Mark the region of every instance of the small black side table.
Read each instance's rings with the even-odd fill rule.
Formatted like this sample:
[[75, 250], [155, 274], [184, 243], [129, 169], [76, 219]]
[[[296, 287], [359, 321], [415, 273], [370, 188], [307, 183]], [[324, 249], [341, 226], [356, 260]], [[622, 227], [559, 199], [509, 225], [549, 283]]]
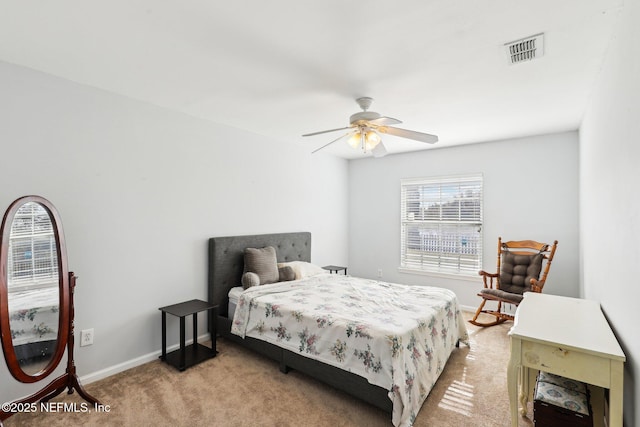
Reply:
[[[160, 359], [165, 361], [182, 371], [191, 366], [213, 357], [217, 354], [216, 347], [216, 333], [215, 322], [217, 307], [219, 306], [200, 300], [195, 299], [176, 304], [159, 308], [162, 313], [162, 352]], [[166, 351], [166, 314], [168, 313], [180, 318], [180, 348], [167, 354]], [[213, 314], [209, 316], [210, 320], [211, 348], [202, 345], [197, 342], [197, 312], [213, 310]], [[193, 344], [185, 347], [185, 317], [192, 314], [193, 320]]]
[[327, 266], [322, 267], [323, 269], [328, 270], [332, 273], [335, 272], [337, 275], [339, 271], [344, 271], [345, 276], [347, 273], [347, 267], [342, 266], [330, 265], [329, 265]]

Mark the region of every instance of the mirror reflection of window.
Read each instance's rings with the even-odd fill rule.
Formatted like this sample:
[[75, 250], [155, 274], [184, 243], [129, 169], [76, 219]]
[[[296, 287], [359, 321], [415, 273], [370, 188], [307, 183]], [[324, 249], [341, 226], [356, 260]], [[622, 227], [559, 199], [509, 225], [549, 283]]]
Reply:
[[38, 203], [31, 202], [25, 204], [18, 210], [11, 228], [9, 260], [8, 265], [8, 280], [9, 292], [24, 289], [34, 289], [43, 287], [58, 286], [58, 267], [55, 237], [51, 220], [47, 211]]

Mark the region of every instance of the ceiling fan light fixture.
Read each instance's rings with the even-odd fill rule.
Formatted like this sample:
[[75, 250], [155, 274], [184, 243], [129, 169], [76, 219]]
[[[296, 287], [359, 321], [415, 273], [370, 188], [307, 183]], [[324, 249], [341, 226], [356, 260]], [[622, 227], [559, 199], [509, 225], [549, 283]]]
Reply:
[[358, 132], [353, 133], [347, 142], [352, 148], [356, 149], [360, 147], [361, 145], [361, 141], [362, 135], [360, 131], [356, 131]]
[[365, 152], [373, 150], [381, 141], [379, 134], [372, 130], [364, 131], [366, 130], [358, 130], [351, 135], [347, 142], [352, 148], [357, 149], [363, 149]]
[[365, 146], [366, 150], [372, 150], [381, 142], [381, 138], [380, 137], [377, 133], [373, 131], [370, 131], [365, 134]]

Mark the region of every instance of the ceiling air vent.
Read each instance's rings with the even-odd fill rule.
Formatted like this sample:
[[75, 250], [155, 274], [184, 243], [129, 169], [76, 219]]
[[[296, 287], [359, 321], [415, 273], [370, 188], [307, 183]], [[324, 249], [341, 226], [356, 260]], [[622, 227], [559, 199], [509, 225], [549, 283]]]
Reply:
[[532, 60], [543, 56], [544, 50], [544, 34], [542, 33], [505, 44], [510, 64], [515, 64]]

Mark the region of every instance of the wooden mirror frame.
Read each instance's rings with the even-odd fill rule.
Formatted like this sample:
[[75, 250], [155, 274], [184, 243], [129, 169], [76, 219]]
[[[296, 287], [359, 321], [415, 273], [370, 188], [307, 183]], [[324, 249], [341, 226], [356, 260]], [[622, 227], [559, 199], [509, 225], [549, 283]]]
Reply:
[[[2, 241], [0, 248], [0, 336], [7, 366], [14, 379], [24, 383], [32, 383], [42, 380], [52, 373], [59, 366], [66, 349], [67, 355], [67, 368], [64, 374], [55, 379], [41, 390], [29, 396], [11, 403], [15, 404], [41, 401], [45, 402], [56, 396], [66, 389], [70, 395], [75, 389], [82, 398], [95, 405], [102, 405], [99, 401], [87, 393], [81, 385], [77, 377], [73, 354], [74, 348], [74, 310], [73, 295], [76, 282], [76, 277], [73, 272], [68, 271], [66, 249], [61, 220], [53, 204], [46, 199], [39, 196], [25, 196], [14, 201], [7, 210], [4, 216], [0, 230]], [[19, 208], [30, 201], [42, 205], [48, 213], [51, 220], [55, 237], [58, 262], [59, 294], [58, 330], [56, 348], [50, 360], [42, 370], [33, 375], [26, 373], [21, 367], [13, 345], [13, 339], [11, 334], [8, 304], [8, 290], [7, 275], [9, 242], [13, 220]], [[4, 405], [0, 412], [0, 427], [3, 421], [15, 413], [10, 409], [6, 411]], [[7, 408], [15, 408], [21, 405], [8, 405]]]

